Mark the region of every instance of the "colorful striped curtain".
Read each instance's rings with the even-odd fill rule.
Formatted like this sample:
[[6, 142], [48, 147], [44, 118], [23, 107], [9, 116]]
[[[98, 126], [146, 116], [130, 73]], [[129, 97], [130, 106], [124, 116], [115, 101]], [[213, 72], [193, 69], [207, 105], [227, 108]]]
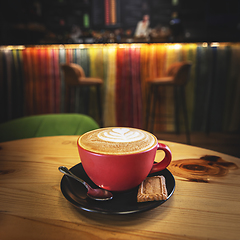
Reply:
[[[212, 131], [240, 131], [240, 93], [240, 43], [221, 43], [220, 45], [212, 46], [205, 44], [113, 44], [79, 45], [60, 45], [28, 47], [0, 47], [0, 122], [24, 116], [47, 113], [55, 113], [64, 112], [65, 92], [64, 78], [61, 69], [61, 64], [73, 62], [81, 65], [85, 72], [86, 76], [99, 77], [104, 81], [102, 91], [105, 126], [127, 126], [143, 128], [145, 120], [147, 87], [146, 78], [164, 75], [171, 63], [184, 60], [192, 62], [191, 78], [186, 87], [188, 112], [192, 131], [204, 131], [208, 129]], [[166, 114], [171, 117], [165, 123], [157, 119], [155, 131], [174, 131], [173, 115], [174, 111], [173, 102], [173, 93], [171, 89], [164, 89], [158, 94], [161, 98], [157, 114], [160, 118]], [[84, 95], [91, 95], [89, 115], [96, 118], [95, 89], [77, 91], [72, 100], [75, 104], [74, 112], [83, 112], [85, 104]]]
[[126, 45], [123, 47], [118, 47], [117, 52], [116, 89], [116, 110], [117, 126], [130, 126], [140, 128], [142, 127], [142, 93], [141, 89], [140, 66], [140, 48], [130, 45]]

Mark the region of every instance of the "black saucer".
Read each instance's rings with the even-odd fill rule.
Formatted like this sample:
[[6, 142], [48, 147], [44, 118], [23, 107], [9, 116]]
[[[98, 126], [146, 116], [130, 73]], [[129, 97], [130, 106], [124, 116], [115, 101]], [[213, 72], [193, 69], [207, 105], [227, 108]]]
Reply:
[[[80, 183], [75, 180], [64, 175], [61, 181], [61, 190], [65, 198], [75, 206], [83, 210], [91, 212], [95, 212], [105, 214], [127, 214], [145, 211], [152, 209], [164, 203], [167, 200], [138, 203], [137, 201], [137, 195], [138, 187], [124, 192], [113, 192], [114, 198], [111, 200], [102, 202], [93, 200], [87, 197], [86, 193], [87, 191], [85, 187]], [[148, 176], [161, 175], [165, 176], [168, 195], [168, 200], [174, 192], [175, 186], [175, 180], [173, 176], [169, 170], [165, 169], [161, 171]], [[93, 187], [97, 187], [89, 178], [85, 172], [83, 168], [81, 163], [80, 163], [71, 168], [71, 171], [77, 176], [81, 178], [87, 182]]]

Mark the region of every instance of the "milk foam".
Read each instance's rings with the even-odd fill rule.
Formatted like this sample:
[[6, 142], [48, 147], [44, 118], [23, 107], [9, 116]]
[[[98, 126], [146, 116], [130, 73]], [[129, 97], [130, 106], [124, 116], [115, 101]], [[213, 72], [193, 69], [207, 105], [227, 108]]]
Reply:
[[155, 136], [143, 130], [132, 128], [111, 127], [107, 128], [102, 128], [91, 131], [84, 134], [79, 138], [78, 142], [81, 147], [85, 149], [96, 153], [116, 155], [122, 155], [142, 152], [152, 148], [156, 146], [157, 140]]
[[128, 128], [113, 128], [113, 129], [100, 132], [98, 135], [99, 138], [105, 141], [118, 142], [131, 142], [140, 140], [144, 138], [146, 136], [141, 132], [136, 130], [132, 130]]

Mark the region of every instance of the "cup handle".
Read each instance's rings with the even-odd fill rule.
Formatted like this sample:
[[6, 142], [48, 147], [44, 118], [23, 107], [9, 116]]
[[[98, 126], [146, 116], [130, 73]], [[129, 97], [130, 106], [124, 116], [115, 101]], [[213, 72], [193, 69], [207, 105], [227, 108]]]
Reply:
[[150, 172], [150, 173], [154, 173], [162, 170], [166, 168], [170, 163], [172, 159], [172, 154], [169, 148], [169, 147], [164, 144], [160, 143], [158, 143], [158, 146], [157, 150], [163, 150], [165, 152], [165, 156], [163, 160], [161, 162], [155, 163], [154, 163], [152, 168]]

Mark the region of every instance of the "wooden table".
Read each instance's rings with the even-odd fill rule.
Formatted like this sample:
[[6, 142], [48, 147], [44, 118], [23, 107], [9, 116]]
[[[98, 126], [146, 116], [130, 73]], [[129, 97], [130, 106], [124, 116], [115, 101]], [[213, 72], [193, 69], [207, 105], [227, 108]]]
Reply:
[[[79, 158], [76, 144], [77, 136], [60, 136], [29, 139], [0, 143], [0, 239], [99, 239], [240, 239], [240, 169], [240, 159], [235, 157], [204, 149], [171, 142], [161, 141], [169, 146], [173, 154], [173, 161], [169, 169], [175, 177], [176, 183], [176, 190], [170, 199], [158, 207], [142, 213], [123, 215], [107, 215], [86, 212], [78, 209], [68, 202], [63, 196], [60, 189], [60, 182], [63, 176], [58, 170], [59, 165], [64, 165], [70, 168], [79, 162]], [[207, 157], [203, 160], [198, 159], [205, 155], [212, 155], [220, 157]], [[157, 162], [161, 157], [161, 153], [158, 153], [156, 158]]]

